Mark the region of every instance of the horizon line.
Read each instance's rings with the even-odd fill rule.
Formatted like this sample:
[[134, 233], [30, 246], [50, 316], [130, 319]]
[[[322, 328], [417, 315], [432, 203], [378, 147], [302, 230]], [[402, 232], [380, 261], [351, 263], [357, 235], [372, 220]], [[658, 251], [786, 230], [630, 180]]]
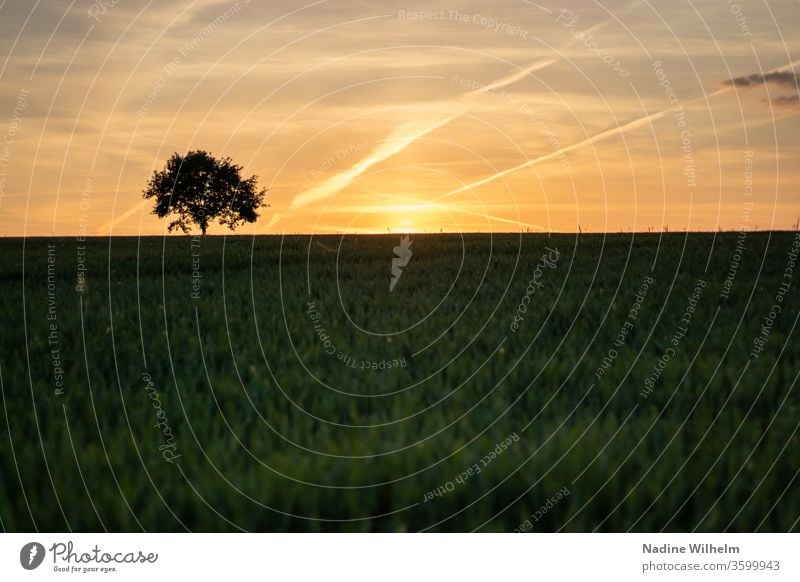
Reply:
[[133, 238], [250, 238], [256, 237], [263, 238], [270, 238], [297, 236], [340, 237], [345, 236], [352, 237], [356, 236], [377, 237], [412, 235], [434, 236], [443, 235], [515, 235], [538, 236], [563, 235], [635, 235], [718, 234], [763, 233], [799, 233], [800, 229], [796, 228], [778, 228], [774, 229], [748, 229], [690, 230], [681, 229], [677, 230], [656, 230], [560, 231], [460, 231], [438, 232], [421, 232], [415, 231], [382, 233], [378, 232], [364, 233], [319, 233], [307, 232], [242, 234], [238, 233], [210, 234], [203, 235], [199, 233], [193, 234], [186, 233], [174, 234], [119, 234], [69, 235], [2, 235], [2, 239], [75, 239], [81, 241], [94, 239]]

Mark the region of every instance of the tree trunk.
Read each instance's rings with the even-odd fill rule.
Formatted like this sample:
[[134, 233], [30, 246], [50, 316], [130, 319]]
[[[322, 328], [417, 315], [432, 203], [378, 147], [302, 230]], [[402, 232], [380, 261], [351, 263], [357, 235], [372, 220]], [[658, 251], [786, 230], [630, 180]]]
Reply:
[[207, 224], [206, 222], [202, 222], [200, 225], [203, 237], [204, 236], [206, 235], [207, 228]]

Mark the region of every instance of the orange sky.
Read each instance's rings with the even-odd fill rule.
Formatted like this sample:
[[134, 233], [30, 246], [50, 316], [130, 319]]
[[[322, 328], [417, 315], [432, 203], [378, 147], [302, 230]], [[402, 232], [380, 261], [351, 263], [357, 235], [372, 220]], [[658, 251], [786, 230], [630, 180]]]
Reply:
[[[86, 0], [71, 3], [0, 3], [0, 89], [0, 230], [4, 235], [163, 234], [168, 221], [154, 217], [140, 195], [151, 173], [173, 153], [199, 148], [233, 158], [271, 190], [260, 220], [240, 228], [241, 233], [460, 231], [601, 231], [671, 229], [791, 228], [800, 216], [800, 108], [795, 68], [800, 72], [800, 5], [794, 0], [759, 3], [709, 2], [530, 2], [526, 0], [426, 2], [353, 1], [265, 2]], [[227, 232], [214, 224], [211, 234]]]

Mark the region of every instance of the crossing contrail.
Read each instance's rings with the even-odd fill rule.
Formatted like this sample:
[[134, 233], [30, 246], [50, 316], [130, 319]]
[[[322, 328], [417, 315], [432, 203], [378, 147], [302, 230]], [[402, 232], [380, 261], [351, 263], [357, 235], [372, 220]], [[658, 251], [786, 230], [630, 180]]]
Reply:
[[[521, 80], [533, 72], [555, 63], [557, 59], [549, 59], [536, 62], [520, 70], [499, 79], [487, 85], [465, 94], [458, 100], [449, 104], [442, 102], [442, 106], [448, 105], [457, 112], [439, 116], [432, 120], [414, 121], [408, 122], [398, 127], [379, 146], [363, 159], [347, 169], [339, 172], [294, 197], [290, 203], [288, 213], [290, 214], [299, 209], [328, 198], [345, 188], [371, 167], [406, 149], [409, 145], [438, 128], [461, 116], [468, 109], [470, 98], [477, 94], [497, 90]], [[285, 216], [281, 213], [275, 213], [265, 228], [270, 228]]]
[[[412, 143], [438, 128], [461, 116], [469, 107], [471, 101], [477, 95], [498, 90], [515, 83], [527, 77], [533, 72], [543, 69], [558, 62], [559, 58], [540, 59], [540, 60], [488, 84], [462, 95], [456, 103], [460, 111], [423, 124], [412, 122], [399, 127], [379, 146], [365, 158], [347, 169], [341, 171], [306, 191], [295, 196], [289, 204], [289, 209], [286, 214], [290, 214], [299, 209], [326, 199], [347, 187], [359, 176], [373, 166], [404, 150]], [[634, 0], [618, 11], [616, 15], [624, 15], [640, 5], [641, 0]], [[609, 18], [587, 28], [586, 32], [596, 31], [614, 22], [615, 18]], [[274, 213], [266, 227], [267, 229], [273, 226], [286, 215], [282, 213]], [[573, 37], [563, 47], [567, 48], [579, 41]]]
[[441, 196], [442, 198], [478, 187], [539, 163], [547, 161], [613, 136], [641, 127], [672, 112], [679, 106], [675, 106], [645, 116], [601, 132], [578, 142], [540, 156], [455, 189]]
[[[560, 157], [565, 154], [614, 136], [639, 128], [678, 110], [684, 104], [678, 104], [600, 132], [583, 140], [540, 156], [455, 189], [436, 198], [439, 199], [478, 187], [521, 170], [531, 167], [536, 164]], [[687, 104], [717, 96], [733, 89], [733, 85], [728, 85], [709, 94], [694, 98], [688, 101]], [[766, 73], [773, 73], [795, 67], [800, 61], [794, 61], [786, 65], [771, 69]]]

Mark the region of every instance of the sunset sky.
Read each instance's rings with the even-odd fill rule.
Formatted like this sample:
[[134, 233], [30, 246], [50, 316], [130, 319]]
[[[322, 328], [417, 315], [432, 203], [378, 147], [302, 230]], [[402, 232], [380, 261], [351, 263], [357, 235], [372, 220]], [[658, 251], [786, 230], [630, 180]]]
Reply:
[[[547, 231], [692, 230], [791, 229], [800, 216], [800, 37], [798, 0], [664, 2], [527, 0], [391, 2], [387, 0], [270, 1], [205, 1], [77, 0], [72, 2], [0, 0], [0, 231], [5, 235], [164, 234], [168, 221], [153, 216], [141, 193], [154, 169], [160, 169], [171, 154], [199, 148], [234, 159], [271, 191], [260, 219], [237, 230], [242, 234], [431, 231]], [[229, 232], [215, 224], [210, 234]]]

